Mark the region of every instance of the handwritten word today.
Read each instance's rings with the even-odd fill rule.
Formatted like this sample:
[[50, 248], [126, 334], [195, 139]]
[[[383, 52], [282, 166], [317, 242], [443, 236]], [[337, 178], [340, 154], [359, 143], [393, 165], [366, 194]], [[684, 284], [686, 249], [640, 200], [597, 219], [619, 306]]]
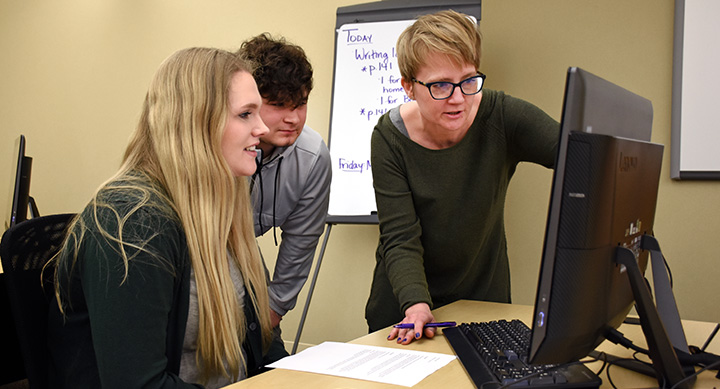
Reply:
[[364, 171], [368, 171], [371, 167], [370, 161], [368, 160], [365, 162], [357, 162], [353, 160], [343, 159], [345, 158], [339, 158], [338, 161], [339, 166], [339, 170], [346, 172], [354, 172], [361, 173]]
[[345, 34], [346, 43], [351, 44], [373, 44], [373, 34], [368, 34], [356, 33], [360, 29], [355, 28], [351, 29], [342, 30]]

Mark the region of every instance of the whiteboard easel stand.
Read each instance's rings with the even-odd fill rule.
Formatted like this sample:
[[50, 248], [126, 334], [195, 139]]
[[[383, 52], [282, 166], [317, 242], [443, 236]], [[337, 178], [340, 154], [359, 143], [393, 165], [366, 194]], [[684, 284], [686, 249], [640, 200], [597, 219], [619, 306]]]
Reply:
[[325, 235], [323, 240], [309, 288], [307, 297], [300, 320], [292, 350], [291, 355], [295, 354], [297, 350], [307, 314], [318, 276], [331, 230], [334, 224], [378, 224], [378, 219], [376, 214], [365, 216], [328, 216], [326, 219], [326, 228]]

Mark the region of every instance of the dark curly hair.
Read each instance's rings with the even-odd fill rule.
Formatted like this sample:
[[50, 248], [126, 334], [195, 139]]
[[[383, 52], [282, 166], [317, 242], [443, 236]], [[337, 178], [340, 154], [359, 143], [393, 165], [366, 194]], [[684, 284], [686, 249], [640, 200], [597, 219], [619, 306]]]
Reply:
[[253, 74], [261, 96], [270, 102], [286, 106], [296, 107], [306, 103], [310, 92], [313, 87], [313, 72], [312, 67], [301, 47], [287, 42], [285, 38], [274, 38], [266, 32], [243, 42], [237, 54], [255, 63], [256, 68]]

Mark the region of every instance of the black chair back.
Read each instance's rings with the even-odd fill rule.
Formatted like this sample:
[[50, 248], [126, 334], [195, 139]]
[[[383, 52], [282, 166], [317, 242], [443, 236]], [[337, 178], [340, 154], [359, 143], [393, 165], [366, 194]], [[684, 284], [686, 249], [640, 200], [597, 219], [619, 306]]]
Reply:
[[43, 389], [48, 387], [49, 355], [47, 344], [48, 305], [54, 301], [53, 269], [47, 269], [43, 275], [42, 271], [44, 266], [58, 251], [65, 238], [67, 225], [76, 214], [57, 214], [34, 218], [17, 224], [5, 232], [0, 243], [0, 255], [13, 318], [27, 377], [31, 389]]

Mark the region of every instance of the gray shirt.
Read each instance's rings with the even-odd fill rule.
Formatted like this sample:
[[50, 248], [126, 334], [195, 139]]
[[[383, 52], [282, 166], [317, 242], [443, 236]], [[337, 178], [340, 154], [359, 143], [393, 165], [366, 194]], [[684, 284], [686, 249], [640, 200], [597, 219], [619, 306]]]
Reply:
[[257, 157], [262, 159], [261, 169], [253, 176], [252, 184], [255, 230], [255, 235], [260, 236], [277, 226], [283, 231], [273, 274], [269, 287], [270, 307], [280, 315], [284, 315], [296, 305], [297, 297], [308, 277], [319, 238], [322, 234], [327, 214], [331, 176], [331, 163], [329, 151], [321, 136], [306, 125], [296, 141], [290, 146], [276, 148], [271, 155]]
[[[197, 342], [199, 327], [199, 314], [197, 290], [194, 271], [191, 269], [190, 294], [190, 301], [187, 324], [184, 339], [179, 376], [185, 381], [199, 383], [200, 371], [196, 361]], [[244, 301], [245, 291], [242, 275], [235, 263], [231, 258], [228, 251], [228, 256], [231, 279], [234, 283], [241, 309]], [[207, 389], [221, 388], [232, 383], [228, 378], [221, 375], [215, 377], [211, 377], [205, 385]], [[246, 373], [242, 367], [237, 373], [238, 381], [246, 378]], [[244, 360], [248, 360], [246, 353], [243, 347], [242, 351]]]

